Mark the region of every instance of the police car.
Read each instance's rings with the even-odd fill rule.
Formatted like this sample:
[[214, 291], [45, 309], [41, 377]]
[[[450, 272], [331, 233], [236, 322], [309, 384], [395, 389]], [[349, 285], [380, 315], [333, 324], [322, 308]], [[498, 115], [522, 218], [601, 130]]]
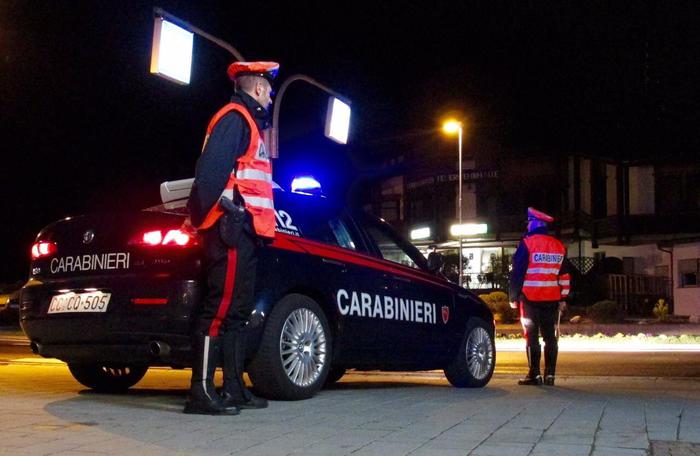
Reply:
[[[311, 397], [326, 384], [339, 380], [347, 369], [401, 371], [443, 369], [448, 380], [456, 387], [483, 387], [491, 378], [495, 365], [494, 324], [491, 312], [478, 297], [448, 281], [411, 245], [381, 220], [366, 214], [353, 212], [323, 197], [275, 190], [277, 234], [273, 243], [260, 249], [254, 307], [248, 321], [252, 334], [246, 356], [246, 370], [258, 393], [269, 398], [293, 400]], [[75, 379], [87, 387], [104, 392], [124, 391], [138, 382], [150, 366], [190, 367], [191, 360], [190, 332], [203, 291], [200, 244], [179, 229], [187, 213], [185, 206], [191, 180], [164, 183], [161, 187], [162, 205], [131, 214], [107, 214], [69, 217], [46, 226], [37, 236], [33, 246], [30, 278], [21, 291], [20, 321], [35, 353], [65, 361]]]

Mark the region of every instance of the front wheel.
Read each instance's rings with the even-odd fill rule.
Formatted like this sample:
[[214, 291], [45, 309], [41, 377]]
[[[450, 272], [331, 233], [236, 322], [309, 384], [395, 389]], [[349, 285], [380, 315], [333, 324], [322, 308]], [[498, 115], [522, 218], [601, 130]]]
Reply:
[[444, 371], [449, 382], [456, 387], [484, 387], [492, 377], [495, 366], [496, 353], [493, 335], [493, 329], [486, 324], [482, 319], [474, 317], [469, 320], [458, 354], [450, 365]]
[[148, 366], [139, 365], [133, 366], [119, 365], [121, 366], [95, 364], [69, 363], [68, 368], [75, 379], [82, 384], [87, 387], [103, 393], [123, 393], [142, 379], [148, 370]]
[[285, 297], [275, 305], [266, 323], [259, 349], [248, 367], [248, 373], [257, 391], [265, 397], [284, 400], [296, 400], [310, 398], [320, 390], [326, 381], [331, 362], [331, 334], [325, 315], [316, 302], [304, 295], [294, 294]]

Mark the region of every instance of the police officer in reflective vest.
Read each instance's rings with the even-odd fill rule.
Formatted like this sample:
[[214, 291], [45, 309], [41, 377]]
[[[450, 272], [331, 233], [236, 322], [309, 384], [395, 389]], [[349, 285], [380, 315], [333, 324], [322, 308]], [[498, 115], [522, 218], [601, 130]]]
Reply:
[[558, 342], [555, 327], [558, 323], [561, 314], [566, 308], [565, 300], [570, 291], [570, 277], [566, 260], [566, 249], [560, 241], [548, 234], [547, 223], [552, 222], [554, 218], [533, 208], [528, 208], [528, 232], [521, 241], [513, 257], [510, 284], [510, 304], [512, 308], [520, 308], [520, 318], [524, 333], [529, 369], [527, 376], [518, 382], [521, 385], [541, 385], [543, 381], [540, 371], [541, 351], [539, 341], [540, 331], [544, 341], [545, 375], [543, 384], [554, 385], [558, 346]]
[[[257, 261], [257, 249], [264, 239], [273, 239], [275, 232], [271, 162], [261, 134], [269, 125], [268, 109], [271, 104], [272, 82], [279, 68], [276, 62], [235, 62], [228, 67], [228, 75], [235, 84], [236, 92], [231, 101], [216, 113], [208, 125], [202, 153], [197, 162], [194, 182], [188, 205], [192, 226], [198, 230], [203, 247], [206, 278], [206, 291], [193, 334], [193, 363], [190, 395], [185, 407], [185, 413], [221, 415], [234, 415], [244, 408], [262, 408], [267, 406], [267, 400], [255, 396], [246, 389], [243, 379], [247, 320], [251, 313]], [[214, 373], [219, 362], [223, 362], [224, 384], [220, 395], [214, 388]]]

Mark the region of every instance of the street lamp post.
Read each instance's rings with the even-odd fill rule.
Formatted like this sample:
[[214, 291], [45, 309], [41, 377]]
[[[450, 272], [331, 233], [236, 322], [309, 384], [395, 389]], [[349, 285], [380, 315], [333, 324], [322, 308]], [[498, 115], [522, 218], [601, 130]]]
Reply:
[[462, 230], [463, 226], [462, 211], [462, 181], [463, 177], [462, 162], [462, 148], [463, 128], [461, 122], [454, 120], [450, 120], [444, 123], [443, 128], [444, 131], [449, 134], [458, 133], [458, 204], [459, 244], [458, 261], [459, 259], [459, 268], [458, 283], [460, 287], [463, 286], [463, 234]]

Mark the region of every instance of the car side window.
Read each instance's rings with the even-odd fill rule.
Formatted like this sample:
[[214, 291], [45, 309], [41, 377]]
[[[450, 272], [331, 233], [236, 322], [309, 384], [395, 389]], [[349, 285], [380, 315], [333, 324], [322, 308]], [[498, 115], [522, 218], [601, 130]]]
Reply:
[[344, 224], [338, 219], [320, 221], [312, 226], [306, 226], [303, 232], [303, 237], [312, 240], [353, 250], [356, 250], [356, 246]]
[[334, 234], [336, 239], [339, 246], [352, 250], [356, 250], [356, 246], [349, 233], [345, 225], [341, 220], [337, 219], [329, 220], [329, 224]]
[[417, 269], [421, 269], [414, 261], [400, 246], [390, 235], [376, 226], [371, 225], [366, 227], [367, 234], [372, 238], [379, 249], [383, 258], [387, 260]]

